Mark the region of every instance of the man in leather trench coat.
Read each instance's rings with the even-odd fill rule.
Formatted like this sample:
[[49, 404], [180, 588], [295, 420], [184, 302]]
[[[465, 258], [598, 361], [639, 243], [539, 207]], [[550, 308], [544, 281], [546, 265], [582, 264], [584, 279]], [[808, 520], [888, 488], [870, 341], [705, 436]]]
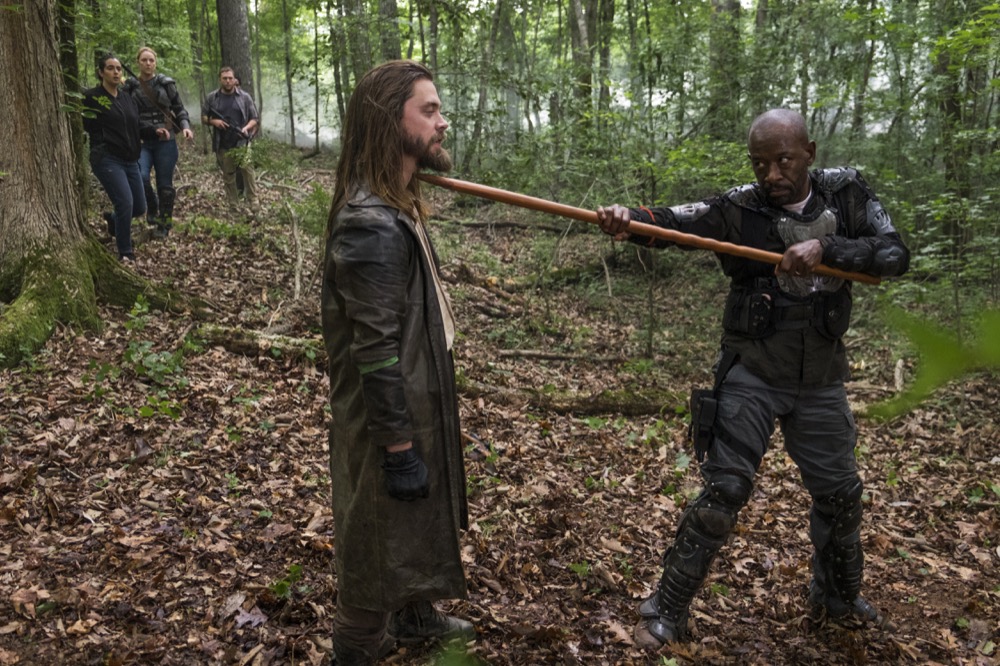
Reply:
[[471, 623], [440, 613], [431, 602], [467, 595], [458, 536], [467, 525], [465, 483], [452, 352], [454, 322], [425, 226], [428, 211], [414, 175], [420, 167], [448, 172], [452, 161], [441, 145], [447, 127], [430, 71], [413, 61], [391, 61], [375, 67], [362, 78], [349, 102], [327, 236], [322, 303], [323, 328], [331, 382], [329, 450], [335, 531], [335, 560], [338, 583], [337, 615], [334, 620], [334, 664], [373, 664], [400, 643], [475, 638]]
[[842, 338], [850, 322], [851, 282], [813, 273], [821, 262], [834, 268], [884, 277], [901, 275], [908, 269], [909, 253], [877, 197], [858, 172], [850, 168], [809, 170], [817, 152], [801, 115], [789, 109], [773, 109], [755, 118], [748, 135], [748, 155], [757, 181], [704, 201], [667, 208], [627, 208], [617, 205], [596, 210], [603, 231], [642, 245], [662, 247], [664, 242], [627, 232], [630, 219], [782, 255], [779, 266], [719, 253], [720, 266], [732, 282], [723, 315], [722, 343], [713, 396], [695, 401], [709, 417], [696, 421], [695, 447], [706, 486], [682, 513], [674, 540], [664, 555], [662, 576], [655, 592], [639, 606], [640, 619], [635, 632], [637, 644], [657, 651], [663, 644], [688, 638], [689, 606], [708, 575], [710, 564], [733, 530], [740, 510], [751, 497], [755, 474], [766, 452], [776, 421], [780, 423], [787, 453], [796, 462], [811, 498], [809, 534], [814, 548], [809, 603], [821, 615], [880, 624], [885, 619], [861, 594], [863, 565], [861, 536], [863, 488], [855, 457], [856, 429], [843, 385], [850, 371]]

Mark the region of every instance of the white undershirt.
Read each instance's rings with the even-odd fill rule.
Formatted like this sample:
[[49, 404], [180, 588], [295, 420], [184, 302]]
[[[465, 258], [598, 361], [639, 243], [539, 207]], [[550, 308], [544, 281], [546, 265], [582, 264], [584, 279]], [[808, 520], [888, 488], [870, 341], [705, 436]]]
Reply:
[[811, 188], [810, 191], [806, 198], [801, 201], [797, 203], [785, 205], [784, 204], [783, 208], [798, 215], [802, 214], [806, 206], [811, 198]]
[[455, 334], [454, 318], [448, 295], [440, 278], [430, 249], [430, 245], [426, 230], [421, 220], [417, 217], [415, 224], [419, 241], [431, 270], [432, 277], [435, 287], [444, 325], [447, 348], [452, 350]]

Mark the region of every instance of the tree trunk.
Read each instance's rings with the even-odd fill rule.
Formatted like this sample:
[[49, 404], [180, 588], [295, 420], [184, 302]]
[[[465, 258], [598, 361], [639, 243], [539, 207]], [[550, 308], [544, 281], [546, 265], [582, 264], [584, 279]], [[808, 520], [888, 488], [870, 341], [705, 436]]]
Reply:
[[290, 143], [292, 147], [296, 147], [296, 140], [293, 91], [292, 86], [291, 32], [291, 17], [288, 11], [287, 0], [282, 0], [282, 19], [284, 35], [284, 66], [287, 98], [288, 104], [288, 114], [290, 130]]
[[216, 0], [220, 39], [222, 65], [232, 67], [240, 83], [240, 87], [256, 99], [251, 57], [247, 8], [244, 0]]
[[580, 106], [577, 110], [577, 115], [582, 116], [590, 109], [590, 101], [593, 83], [592, 64], [593, 66], [590, 32], [588, 32], [589, 22], [581, 0], [570, 0], [570, 33], [573, 44], [573, 62], [576, 84], [575, 95]]
[[488, 41], [480, 65], [479, 85], [477, 109], [474, 118], [473, 133], [466, 149], [461, 171], [469, 174], [472, 160], [481, 156], [480, 143], [483, 125], [486, 119], [488, 85], [489, 73], [492, 67], [493, 55], [497, 39], [498, 28], [504, 9], [504, 0], [498, 0], [492, 18]]
[[709, 37], [709, 110], [705, 130], [708, 135], [717, 139], [736, 142], [740, 140], [742, 131], [742, 120], [739, 108], [741, 64], [742, 59], [740, 31], [740, 3], [736, 0], [712, 0], [713, 7]]
[[[203, 16], [200, 10], [202, 3], [197, 0], [187, 0], [188, 27], [192, 49], [193, 72], [197, 87], [199, 103], [190, 105], [189, 108], [200, 109], [200, 100], [204, 100], [207, 96], [206, 79], [206, 73], [203, 65], [206, 61], [207, 50], [206, 48], [208, 31], [203, 22]], [[198, 132], [196, 135], [200, 143], [202, 153], [207, 155], [210, 145], [210, 132]], [[197, 124], [196, 110], [189, 111], [195, 119], [193, 123]]]
[[380, 49], [383, 60], [401, 59], [401, 43], [398, 12], [398, 6], [396, 0], [379, 0], [379, 19]]
[[75, 187], [70, 123], [63, 110], [65, 95], [57, 39], [56, 0], [38, 0], [24, 6], [22, 11], [0, 11], [0, 127], [3, 144], [0, 158], [0, 365], [11, 366], [42, 346], [58, 321], [92, 328], [98, 326], [97, 300], [130, 306], [143, 285], [139, 278], [120, 266], [87, 229]]
[[355, 85], [373, 65], [369, 37], [369, 23], [365, 3], [361, 0], [343, 0], [343, 8], [347, 26], [347, 37]]
[[314, 107], [315, 136], [314, 153], [317, 154], [320, 152], [320, 129], [321, 125], [320, 110], [320, 87], [319, 60], [319, 38], [318, 25], [319, 19], [317, 6], [315, 3], [312, 8], [313, 10], [313, 25], [314, 29], [313, 42], [314, 49], [313, 54]]

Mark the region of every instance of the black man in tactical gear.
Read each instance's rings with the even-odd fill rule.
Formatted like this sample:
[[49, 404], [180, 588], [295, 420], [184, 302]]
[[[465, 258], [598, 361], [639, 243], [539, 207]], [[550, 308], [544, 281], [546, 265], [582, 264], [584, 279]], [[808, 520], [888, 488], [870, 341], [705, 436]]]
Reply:
[[707, 576], [712, 561], [729, 537], [740, 510], [751, 497], [754, 479], [778, 420], [788, 453], [799, 468], [805, 486], [812, 498], [809, 533], [814, 549], [809, 597], [812, 607], [831, 616], [881, 623], [881, 614], [860, 595], [863, 566], [861, 529], [863, 488], [854, 453], [856, 429], [843, 384], [850, 372], [842, 337], [850, 324], [851, 282], [813, 273], [820, 263], [837, 269], [882, 277], [902, 275], [908, 268], [909, 253], [875, 194], [856, 169], [844, 168], [809, 171], [817, 153], [801, 115], [788, 109], [773, 109], [755, 118], [748, 135], [748, 154], [757, 181], [701, 202], [674, 207], [628, 208], [617, 205], [597, 209], [599, 223], [606, 233], [644, 246], [667, 247], [668, 242], [627, 232], [629, 220], [782, 254], [779, 266], [725, 254], [716, 255], [731, 282], [723, 316], [723, 331], [712, 407], [704, 450], [698, 450], [705, 487], [682, 513], [673, 544], [664, 552], [662, 577], [654, 593], [641, 603], [636, 642], [650, 650], [688, 637], [688, 608]]

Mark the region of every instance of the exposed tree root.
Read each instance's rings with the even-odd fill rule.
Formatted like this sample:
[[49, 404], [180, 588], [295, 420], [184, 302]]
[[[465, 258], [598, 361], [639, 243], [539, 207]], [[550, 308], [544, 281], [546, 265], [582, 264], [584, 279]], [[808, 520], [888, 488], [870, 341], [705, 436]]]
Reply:
[[129, 308], [142, 294], [155, 309], [191, 308], [204, 317], [205, 311], [202, 303], [188, 299], [175, 292], [155, 286], [117, 261], [94, 236], [88, 234], [80, 243], [44, 248], [25, 258], [16, 265], [0, 268], [0, 283], [4, 299], [10, 301], [0, 317], [0, 367], [12, 367], [42, 347], [58, 324], [76, 325], [89, 329], [99, 329], [102, 323], [97, 312], [98, 303]]

